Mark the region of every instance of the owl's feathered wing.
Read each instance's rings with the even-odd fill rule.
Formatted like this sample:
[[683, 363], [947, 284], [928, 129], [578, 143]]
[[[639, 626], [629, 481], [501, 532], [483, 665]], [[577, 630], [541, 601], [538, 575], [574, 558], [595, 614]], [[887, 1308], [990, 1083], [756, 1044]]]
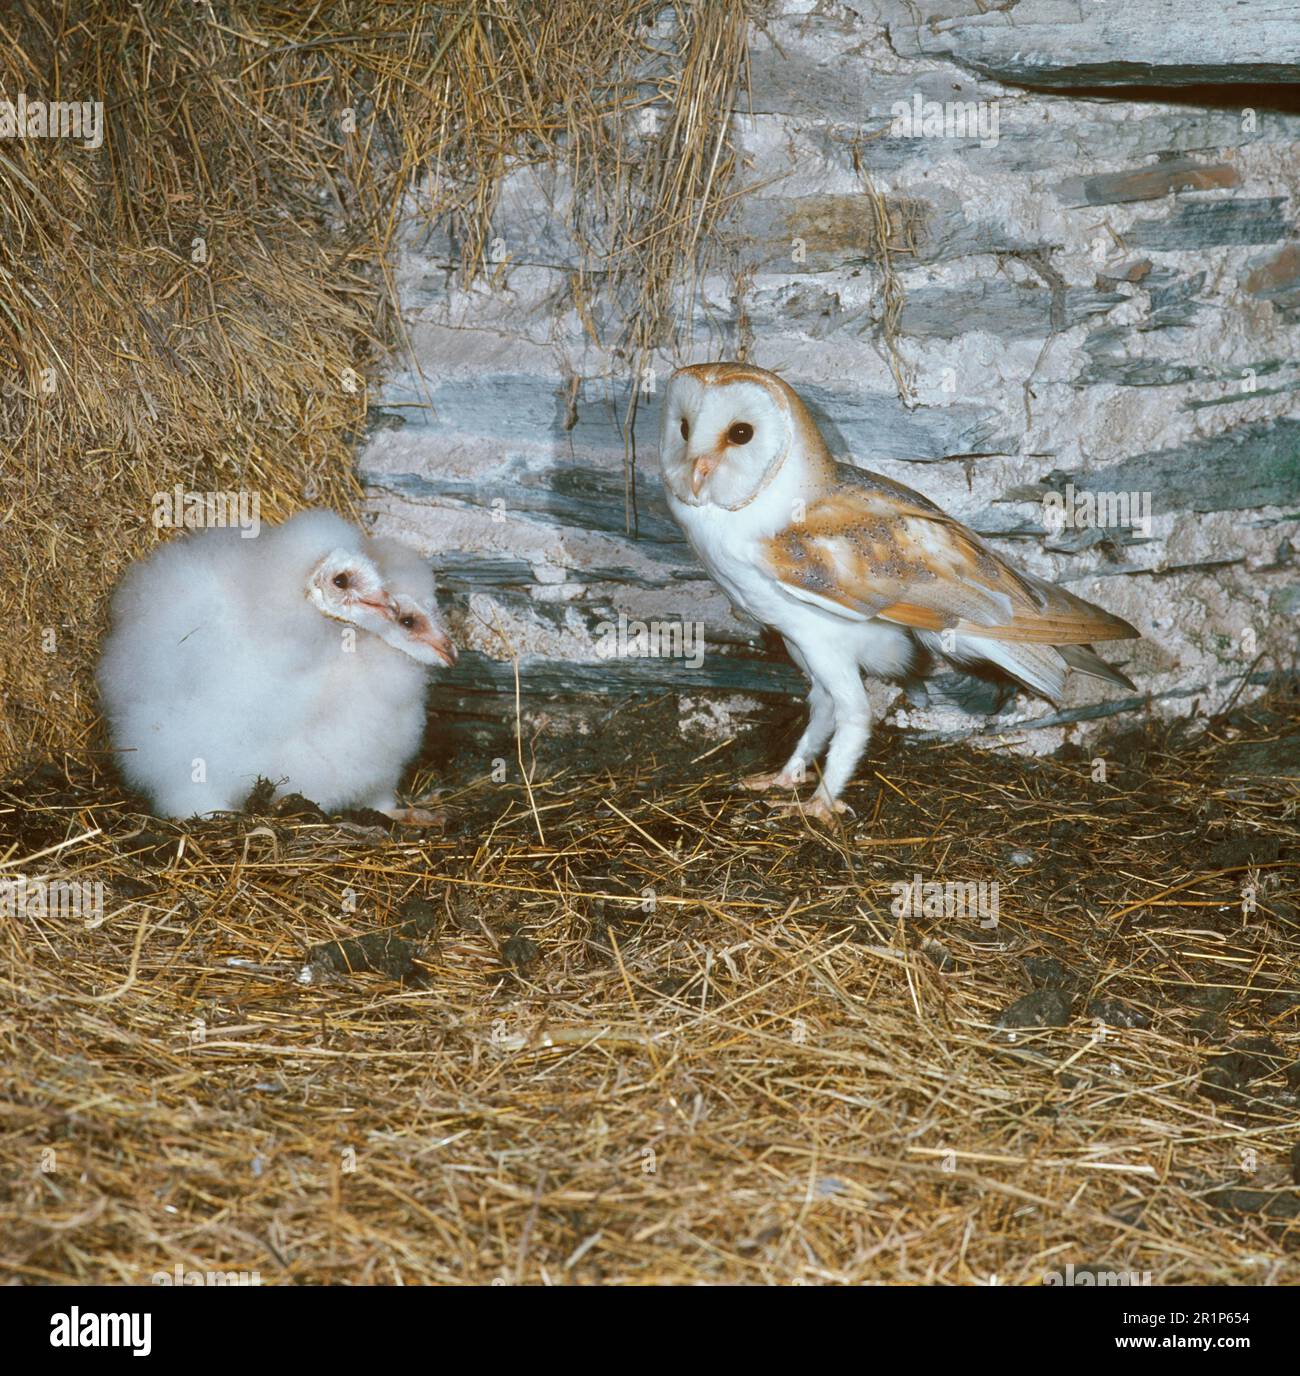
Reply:
[[844, 464], [834, 464], [832, 477], [809, 503], [803, 518], [763, 542], [760, 556], [767, 570], [789, 595], [854, 621], [878, 619], [914, 630], [927, 645], [949, 630], [947, 656], [972, 665], [986, 660], [1050, 699], [1059, 695], [1066, 667], [1133, 688], [1132, 682], [1090, 650], [1091, 642], [1138, 637], [1139, 632], [1127, 622], [1053, 584], [1015, 569], [973, 532], [918, 493], [888, 479]]

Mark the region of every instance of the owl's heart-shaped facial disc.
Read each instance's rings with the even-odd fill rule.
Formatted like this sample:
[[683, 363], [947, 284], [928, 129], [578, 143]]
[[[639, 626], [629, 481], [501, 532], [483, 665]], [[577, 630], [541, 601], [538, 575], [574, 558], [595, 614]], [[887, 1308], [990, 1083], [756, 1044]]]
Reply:
[[734, 510], [751, 501], [781, 465], [788, 452], [792, 432], [791, 418], [780, 394], [743, 376], [714, 381], [706, 366], [681, 370], [674, 375], [667, 390], [661, 428], [661, 461], [666, 483], [677, 500], [692, 506], [714, 506]]

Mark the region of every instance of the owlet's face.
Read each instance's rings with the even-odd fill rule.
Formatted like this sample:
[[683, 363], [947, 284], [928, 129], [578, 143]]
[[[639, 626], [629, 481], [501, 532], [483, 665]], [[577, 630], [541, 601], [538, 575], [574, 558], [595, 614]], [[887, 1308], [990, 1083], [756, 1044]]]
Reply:
[[790, 417], [773, 394], [757, 382], [742, 379], [710, 383], [689, 369], [674, 373], [666, 392], [661, 425], [660, 456], [664, 480], [674, 496], [685, 505], [736, 509], [750, 500], [786, 457], [791, 433]]
[[457, 652], [437, 611], [433, 606], [425, 606], [405, 593], [395, 592], [390, 595], [392, 611], [388, 625], [381, 632], [381, 637], [390, 645], [423, 664], [451, 666], [456, 662]]
[[365, 555], [339, 548], [318, 562], [309, 576], [306, 592], [311, 603], [326, 616], [369, 630], [380, 631], [386, 626], [391, 614], [391, 602], [378, 569]]

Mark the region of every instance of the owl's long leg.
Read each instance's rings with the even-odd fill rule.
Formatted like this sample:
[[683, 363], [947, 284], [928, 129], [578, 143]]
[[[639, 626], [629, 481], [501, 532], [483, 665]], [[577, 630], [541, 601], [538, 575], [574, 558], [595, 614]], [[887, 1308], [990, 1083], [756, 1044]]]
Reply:
[[823, 751], [835, 728], [835, 707], [831, 694], [819, 684], [814, 684], [807, 699], [810, 710], [809, 721], [789, 760], [782, 771], [783, 776], [790, 781], [790, 785], [804, 782], [808, 775], [809, 767]]
[[841, 810], [837, 805], [838, 797], [849, 780], [870, 738], [872, 723], [871, 708], [856, 661], [816, 665], [825, 690], [833, 703], [834, 728], [821, 779], [812, 801], [822, 808]]
[[834, 728], [820, 783], [808, 801], [778, 804], [784, 810], [797, 811], [817, 820], [830, 822], [834, 814], [849, 810], [837, 798], [851, 776], [870, 736], [872, 720], [869, 700], [863, 685], [856, 659], [844, 660], [832, 652], [810, 655], [810, 674], [832, 706]]
[[834, 725], [834, 709], [832, 697], [818, 684], [814, 684], [807, 699], [810, 709], [809, 721], [790, 758], [780, 771], [775, 773], [762, 773], [747, 777], [741, 781], [741, 786], [752, 791], [791, 790], [807, 780], [809, 766], [821, 752], [832, 733]]
[[810, 717], [804, 732], [796, 746], [785, 772], [795, 774], [801, 777], [806, 773], [807, 766], [819, 756], [833, 733], [835, 722], [834, 702], [829, 692], [819, 684], [814, 684], [808, 698]]

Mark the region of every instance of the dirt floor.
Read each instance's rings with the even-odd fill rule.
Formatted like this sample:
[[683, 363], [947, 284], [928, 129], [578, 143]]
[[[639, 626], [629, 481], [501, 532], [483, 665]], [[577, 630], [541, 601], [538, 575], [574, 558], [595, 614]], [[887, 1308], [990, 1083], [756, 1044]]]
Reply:
[[[834, 836], [732, 789], [742, 770], [775, 761], [783, 734], [770, 721], [698, 758], [646, 745], [672, 738], [653, 706], [622, 711], [622, 745], [537, 763], [532, 781], [459, 758], [444, 770], [446, 833], [393, 832], [374, 814], [328, 820], [305, 802], [217, 822], [170, 824], [143, 815], [102, 771], [48, 766], [0, 793], [0, 875], [28, 881], [4, 913], [1, 1264], [8, 1280], [140, 1282], [163, 1270], [257, 1272], [263, 1282], [916, 1282], [1037, 1284], [1071, 1266], [1150, 1275], [1152, 1282], [1295, 1282], [1300, 1228], [1300, 948], [1297, 937], [1300, 812], [1300, 698], [1292, 685], [1212, 723], [1117, 736], [1092, 749], [1040, 761], [878, 735], [848, 797], [858, 815]], [[103, 882], [103, 907], [57, 912], [39, 878]], [[901, 911], [915, 880], [987, 887], [921, 894], [919, 910]]]

